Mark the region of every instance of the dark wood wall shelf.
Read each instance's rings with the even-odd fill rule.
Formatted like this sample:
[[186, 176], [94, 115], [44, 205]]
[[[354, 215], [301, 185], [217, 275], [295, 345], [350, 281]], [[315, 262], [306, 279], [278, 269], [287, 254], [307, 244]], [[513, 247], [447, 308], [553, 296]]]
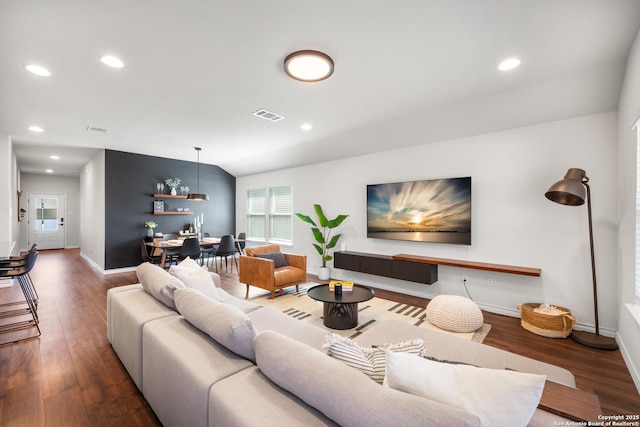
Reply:
[[541, 269], [537, 268], [507, 265], [458, 260], [421, 256], [405, 254], [393, 255], [393, 259], [421, 263], [441, 265], [465, 268], [512, 274], [539, 277], [541, 274]]
[[157, 198], [178, 199], [187, 199], [187, 196], [185, 195], [180, 195], [162, 194], [153, 194], [153, 197]]
[[190, 211], [189, 212], [169, 211], [154, 211], [153, 214], [156, 215], [189, 215], [194, 213]]

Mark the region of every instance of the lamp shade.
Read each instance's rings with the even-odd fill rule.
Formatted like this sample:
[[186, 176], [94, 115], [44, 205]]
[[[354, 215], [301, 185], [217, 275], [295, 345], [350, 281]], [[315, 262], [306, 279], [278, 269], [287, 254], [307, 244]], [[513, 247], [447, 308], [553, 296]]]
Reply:
[[202, 148], [198, 147], [194, 147], [197, 153], [197, 189], [195, 193], [191, 193], [191, 191], [187, 196], [187, 200], [196, 201], [207, 201], [209, 200], [209, 196], [207, 194], [203, 193], [199, 193], [199, 176], [200, 178], [199, 169], [199, 164], [200, 166], [199, 158], [199, 154]]
[[584, 170], [576, 168], [573, 168], [568, 170], [563, 180], [554, 183], [545, 194], [546, 198], [552, 201], [563, 205], [574, 206], [579, 206], [585, 204], [586, 194], [586, 188], [583, 182], [588, 182], [588, 178]]
[[205, 201], [209, 200], [209, 196], [207, 194], [201, 193], [190, 193], [187, 195], [187, 199], [189, 200], [196, 201]]

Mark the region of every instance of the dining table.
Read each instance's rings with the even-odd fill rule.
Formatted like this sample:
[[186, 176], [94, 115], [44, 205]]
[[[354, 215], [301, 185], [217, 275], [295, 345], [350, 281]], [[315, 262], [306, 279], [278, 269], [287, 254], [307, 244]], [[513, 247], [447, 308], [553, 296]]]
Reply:
[[[146, 242], [146, 245], [150, 247], [161, 251], [161, 256], [160, 265], [165, 266], [167, 253], [167, 249], [173, 249], [181, 247], [185, 239], [174, 239], [157, 241], [152, 241]], [[199, 240], [200, 246], [204, 248], [211, 247], [219, 245], [221, 239], [217, 237], [204, 237]], [[241, 243], [245, 242], [245, 239], [241, 239], [235, 238], [235, 244], [240, 254], [243, 254]]]

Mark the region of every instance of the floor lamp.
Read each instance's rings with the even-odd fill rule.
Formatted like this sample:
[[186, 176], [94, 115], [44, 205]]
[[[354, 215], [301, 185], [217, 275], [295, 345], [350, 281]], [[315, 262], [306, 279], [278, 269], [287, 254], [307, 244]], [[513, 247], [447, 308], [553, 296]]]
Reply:
[[567, 172], [563, 180], [559, 181], [551, 186], [545, 194], [546, 198], [552, 201], [563, 205], [572, 206], [579, 206], [584, 204], [586, 199], [588, 210], [588, 219], [593, 290], [595, 321], [595, 334], [584, 331], [573, 331], [571, 337], [574, 341], [587, 346], [601, 349], [614, 350], [618, 348], [615, 339], [607, 337], [600, 336], [599, 329], [596, 272], [594, 250], [592, 219], [590, 186], [588, 184], [589, 179], [584, 170], [576, 168], [571, 168]]

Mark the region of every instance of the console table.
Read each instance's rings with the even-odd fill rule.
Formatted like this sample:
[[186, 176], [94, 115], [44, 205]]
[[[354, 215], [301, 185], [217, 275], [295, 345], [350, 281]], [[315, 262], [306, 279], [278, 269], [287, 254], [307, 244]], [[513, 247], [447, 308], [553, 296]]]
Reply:
[[426, 284], [434, 284], [438, 279], [438, 265], [449, 266], [520, 275], [540, 277], [541, 269], [537, 268], [469, 261], [438, 258], [405, 254], [398, 254], [394, 256], [346, 251], [335, 251], [334, 256], [334, 267], [352, 271]]

